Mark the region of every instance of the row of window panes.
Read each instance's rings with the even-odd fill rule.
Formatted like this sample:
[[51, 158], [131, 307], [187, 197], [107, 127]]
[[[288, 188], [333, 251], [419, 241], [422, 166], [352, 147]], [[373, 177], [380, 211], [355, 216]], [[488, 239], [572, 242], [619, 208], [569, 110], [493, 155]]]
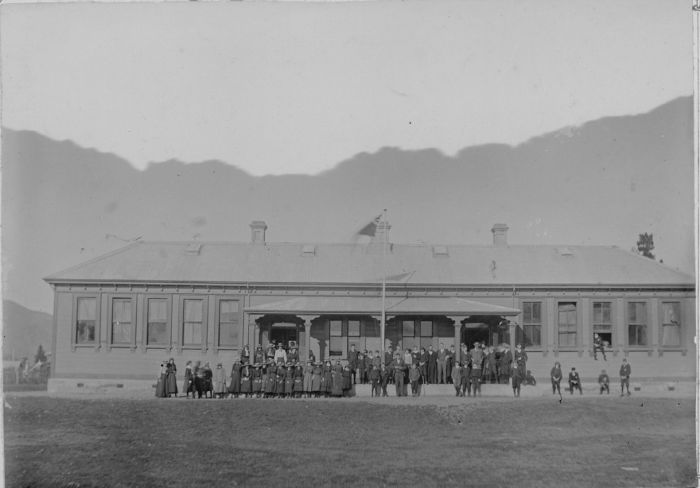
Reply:
[[[364, 322], [364, 334], [361, 334], [361, 320], [349, 320], [331, 319], [329, 323], [329, 356], [346, 356], [350, 346], [354, 344], [358, 350], [382, 350], [379, 324], [375, 322]], [[403, 348], [426, 347], [433, 344], [433, 337], [435, 328], [432, 320], [405, 320], [389, 325], [386, 330], [386, 339], [392, 344], [403, 344]], [[437, 331], [437, 337], [454, 338], [454, 327], [448, 324], [438, 324]]]
[[[147, 303], [147, 346], [168, 346], [168, 298], [148, 298]], [[204, 299], [184, 299], [183, 304], [182, 341], [183, 346], [201, 346], [203, 341], [204, 319]], [[117, 345], [129, 345], [132, 341], [133, 327], [132, 298], [113, 298], [112, 303], [111, 343]], [[239, 300], [223, 300], [219, 301], [218, 347], [233, 347], [239, 344]], [[76, 344], [94, 344], [96, 340], [97, 299], [93, 297], [78, 297], [77, 302], [77, 311], [75, 336]]]
[[[148, 298], [147, 345], [166, 345], [168, 329], [167, 316], [168, 300], [159, 298]], [[183, 305], [183, 344], [187, 346], [198, 346], [202, 344], [203, 320], [203, 299], [185, 299]], [[127, 344], [131, 342], [132, 328], [132, 300], [128, 298], [114, 298], [112, 304], [112, 344]], [[517, 332], [516, 340], [528, 346], [541, 346], [542, 302], [523, 302], [523, 326]], [[82, 297], [77, 300], [76, 344], [95, 344], [95, 329], [97, 300], [92, 297]], [[220, 300], [218, 345], [224, 347], [238, 345], [238, 322], [239, 312], [237, 300]], [[563, 346], [575, 346], [577, 330], [577, 302], [558, 302], [558, 345]], [[628, 345], [647, 346], [647, 335], [646, 302], [628, 302]], [[680, 302], [662, 302], [662, 346], [680, 346]], [[593, 302], [593, 331], [612, 338], [612, 318], [610, 302]], [[401, 337], [433, 338], [433, 321], [404, 320], [401, 324]], [[360, 320], [347, 320], [347, 329], [343, 330], [343, 320], [329, 320], [331, 342], [337, 344], [342, 341], [334, 338], [349, 337], [360, 337]], [[378, 324], [365, 323], [365, 337], [379, 337]]]
[[[523, 326], [516, 331], [520, 338], [516, 337], [516, 341], [523, 343], [527, 346], [541, 346], [542, 310], [542, 302], [523, 302]], [[627, 302], [628, 340], [628, 345], [635, 346], [648, 346], [646, 302]], [[558, 343], [561, 346], [575, 346], [577, 331], [577, 302], [558, 302], [557, 307], [557, 321]], [[680, 302], [662, 302], [662, 346], [679, 346], [681, 342]], [[593, 331], [599, 334], [606, 339], [608, 343], [612, 343], [612, 302], [593, 302]]]

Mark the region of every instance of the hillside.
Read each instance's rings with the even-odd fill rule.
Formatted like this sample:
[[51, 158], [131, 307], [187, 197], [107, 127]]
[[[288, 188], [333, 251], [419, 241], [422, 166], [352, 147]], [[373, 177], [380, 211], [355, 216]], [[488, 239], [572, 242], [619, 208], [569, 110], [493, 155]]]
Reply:
[[348, 242], [353, 232], [386, 207], [392, 227], [391, 238], [394, 242], [489, 243], [492, 223], [505, 221], [510, 227], [509, 242], [524, 244], [603, 244], [632, 249], [640, 232], [654, 233], [657, 255], [669, 266], [693, 274], [693, 217], [692, 98], [683, 96], [645, 114], [601, 119], [534, 138], [516, 147], [496, 144], [466, 148], [451, 157], [433, 149], [411, 151], [386, 147], [374, 153], [361, 153], [320, 174], [254, 177], [230, 165], [214, 160], [191, 165], [178, 161], [155, 162], [142, 172], [120, 157], [81, 147], [72, 141], [55, 141], [30, 131], [3, 130], [3, 264], [5, 297], [41, 310], [51, 311], [51, 288], [40, 278], [124, 245], [125, 241], [141, 236], [146, 240], [249, 240], [249, 221], [266, 220], [269, 241]]
[[51, 337], [52, 317], [48, 314], [28, 309], [10, 300], [3, 300], [3, 359], [11, 359], [14, 354], [16, 361], [26, 356], [32, 364], [39, 345], [42, 345], [46, 353], [51, 350]]

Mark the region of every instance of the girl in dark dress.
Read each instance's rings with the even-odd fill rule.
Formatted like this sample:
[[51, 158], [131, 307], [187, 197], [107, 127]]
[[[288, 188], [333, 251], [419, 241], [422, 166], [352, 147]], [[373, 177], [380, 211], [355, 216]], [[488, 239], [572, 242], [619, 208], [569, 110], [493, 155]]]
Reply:
[[174, 358], [170, 358], [166, 366], [166, 395], [169, 397], [173, 396], [177, 397], [178, 390], [177, 385], [176, 375], [177, 369], [174, 360]]
[[242, 366], [241, 372], [240, 389], [240, 393], [245, 395], [246, 399], [250, 397], [252, 389], [251, 374], [251, 370], [250, 365], [246, 364]]
[[287, 369], [285, 377], [285, 397], [289, 398], [294, 396], [294, 384], [295, 372], [296, 368], [291, 363], [287, 363]]
[[276, 391], [277, 397], [283, 398], [286, 393], [285, 389], [286, 371], [285, 363], [281, 362], [278, 362], [277, 368], [276, 387]]
[[323, 372], [321, 393], [326, 397], [330, 396], [332, 389], [332, 368], [331, 363], [329, 360], [325, 362]]
[[303, 393], [306, 398], [310, 398], [312, 389], [312, 382], [313, 374], [312, 376], [313, 365], [311, 361], [309, 361], [303, 371]]
[[183, 387], [183, 391], [185, 391], [188, 398], [192, 392], [192, 398], [194, 398], [194, 374], [192, 368], [192, 361], [187, 361], [185, 368]]
[[213, 398], [213, 389], [212, 384], [213, 372], [210, 366], [210, 362], [205, 362], [204, 366], [202, 369], [202, 390], [204, 394], [205, 398]]
[[364, 384], [365, 372], [365, 357], [363, 353], [359, 351], [358, 355], [357, 364], [358, 371], [357, 372], [357, 380], [360, 384]]
[[351, 396], [352, 385], [353, 385], [352, 371], [349, 365], [345, 365], [342, 371], [342, 396], [348, 397]]
[[293, 385], [293, 392], [292, 396], [295, 398], [301, 398], [304, 391], [304, 372], [302, 367], [300, 364], [296, 364], [294, 368]]
[[231, 376], [230, 382], [228, 390], [231, 395], [237, 399], [241, 391], [241, 362], [238, 360], [234, 362], [232, 367]]
[[255, 363], [252, 374], [252, 393], [256, 398], [260, 398], [263, 387], [262, 365], [259, 363]]
[[277, 377], [276, 371], [277, 367], [273, 361], [269, 359], [267, 369], [267, 380], [265, 386], [265, 397], [267, 398], [275, 396], [276, 392], [276, 375]]
[[339, 397], [343, 395], [343, 368], [338, 360], [332, 371], [332, 396]]
[[158, 378], [156, 386], [156, 391], [155, 396], [161, 398], [166, 398], [166, 374], [167, 376], [166, 363], [164, 362], [160, 364], [160, 369]]
[[323, 368], [321, 363], [316, 363], [311, 366], [311, 393], [314, 397], [319, 398], [321, 389], [322, 386]]

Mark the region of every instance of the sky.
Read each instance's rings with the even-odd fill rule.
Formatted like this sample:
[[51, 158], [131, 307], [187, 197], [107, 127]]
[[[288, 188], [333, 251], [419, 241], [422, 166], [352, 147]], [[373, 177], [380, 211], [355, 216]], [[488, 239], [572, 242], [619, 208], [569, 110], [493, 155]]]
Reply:
[[11, 3], [0, 6], [0, 61], [2, 68], [2, 125], [14, 129], [26, 129], [120, 155], [142, 170], [151, 162], [175, 159], [191, 163], [218, 158], [256, 175], [298, 173], [316, 174], [360, 152], [374, 152], [387, 145], [407, 149], [436, 148], [450, 156], [466, 146], [493, 142], [518, 144], [543, 133], [602, 117], [645, 112], [674, 98], [692, 93], [692, 17], [689, 1], [483, 1], [408, 1], [345, 3], [218, 2], [38, 4]]

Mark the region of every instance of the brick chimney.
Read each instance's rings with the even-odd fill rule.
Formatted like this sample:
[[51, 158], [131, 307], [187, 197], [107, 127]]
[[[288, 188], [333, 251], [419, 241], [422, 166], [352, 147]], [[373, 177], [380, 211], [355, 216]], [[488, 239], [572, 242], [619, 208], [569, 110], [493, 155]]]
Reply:
[[509, 228], [506, 224], [494, 224], [491, 230], [493, 234], [493, 246], [504, 247], [508, 245], [507, 238], [507, 232]]
[[251, 233], [251, 242], [257, 244], [265, 244], [266, 241], [265, 237], [265, 233], [267, 226], [264, 221], [253, 221], [250, 223]]

